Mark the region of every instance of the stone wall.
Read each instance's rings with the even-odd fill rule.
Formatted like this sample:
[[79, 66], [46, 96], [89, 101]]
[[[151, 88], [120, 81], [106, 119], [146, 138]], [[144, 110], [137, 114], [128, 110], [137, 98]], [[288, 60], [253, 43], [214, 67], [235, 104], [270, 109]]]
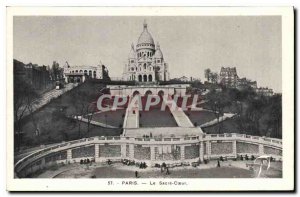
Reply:
[[199, 145], [193, 145], [189, 146], [185, 146], [184, 149], [184, 158], [187, 159], [193, 159], [199, 157]]
[[168, 146], [164, 146], [158, 147], [160, 146], [155, 147], [155, 157], [154, 155], [155, 160], [159, 160], [164, 161], [168, 160], [169, 161], [176, 160], [180, 160], [181, 158], [180, 153], [181, 151], [180, 146], [176, 145], [170, 145]]
[[211, 154], [214, 155], [231, 154], [233, 153], [233, 147], [232, 142], [212, 142], [211, 145]]
[[53, 162], [59, 160], [66, 160], [67, 158], [67, 151], [61, 151], [53, 153], [52, 153], [46, 156], [45, 159], [45, 163]]
[[89, 157], [94, 157], [95, 155], [95, 147], [93, 144], [92, 146], [80, 147], [81, 148], [72, 149], [72, 158], [76, 158]]
[[264, 152], [265, 154], [278, 155], [282, 156], [282, 150], [276, 149], [271, 147], [265, 146], [264, 147]]
[[99, 150], [99, 157], [121, 157], [121, 146], [119, 145], [115, 145], [103, 144], [105, 145], [100, 145]]
[[259, 151], [259, 145], [255, 144], [253, 144], [242, 142], [237, 142], [236, 144], [237, 148], [236, 146], [237, 150], [237, 153], [258, 153]]
[[144, 147], [141, 145], [135, 145], [134, 148], [134, 158], [138, 160], [150, 160], [151, 156], [151, 154], [150, 147]]

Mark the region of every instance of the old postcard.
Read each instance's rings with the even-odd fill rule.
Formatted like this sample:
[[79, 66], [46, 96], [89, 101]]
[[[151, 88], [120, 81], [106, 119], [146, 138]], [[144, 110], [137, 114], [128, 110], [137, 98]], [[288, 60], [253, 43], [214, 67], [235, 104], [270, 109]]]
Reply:
[[247, 191], [294, 191], [294, 16], [292, 7], [261, 8], [257, 7], [213, 7], [60, 7], [7, 7], [7, 187], [9, 191]]

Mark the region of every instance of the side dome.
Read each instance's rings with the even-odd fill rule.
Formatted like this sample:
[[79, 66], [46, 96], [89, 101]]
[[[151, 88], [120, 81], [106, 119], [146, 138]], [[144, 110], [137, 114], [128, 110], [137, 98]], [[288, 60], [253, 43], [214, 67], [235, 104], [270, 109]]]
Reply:
[[134, 47], [134, 45], [132, 44], [130, 52], [128, 58], [131, 59], [135, 59], [137, 57]]
[[160, 46], [158, 42], [157, 47], [157, 49], [155, 51], [154, 58], [163, 59], [163, 54], [161, 50], [160, 51]]

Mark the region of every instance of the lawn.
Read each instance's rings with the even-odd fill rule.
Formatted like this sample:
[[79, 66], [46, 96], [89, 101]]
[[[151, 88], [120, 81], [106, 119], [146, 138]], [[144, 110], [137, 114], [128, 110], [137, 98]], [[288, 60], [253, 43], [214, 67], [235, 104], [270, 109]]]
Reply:
[[126, 111], [125, 109], [119, 109], [115, 111], [110, 111], [99, 113], [94, 114], [92, 120], [105, 124], [121, 128], [123, 125], [123, 123]]
[[148, 111], [141, 111], [140, 114], [140, 127], [176, 127], [177, 125], [177, 124], [170, 111], [167, 107], [165, 111], [161, 111], [161, 110], [157, 108], [153, 108]]
[[[76, 114], [76, 108], [74, 104], [74, 99], [76, 99], [76, 94], [80, 92], [90, 96], [89, 97], [90, 102], [96, 101], [100, 94], [99, 90], [105, 86], [104, 84], [97, 82], [90, 82], [88, 81], [55, 99], [51, 101], [43, 107], [34, 112], [33, 114], [26, 117], [22, 120], [22, 125], [23, 139], [21, 144], [23, 149], [43, 144], [49, 144], [78, 139], [80, 137], [97, 136], [109, 136], [120, 135], [122, 129], [109, 129], [91, 125], [88, 133], [87, 130], [87, 123], [80, 123], [80, 136], [79, 135], [79, 122], [71, 118], [72, 115]], [[36, 128], [38, 128], [38, 133], [36, 129]]]
[[[202, 128], [203, 132], [207, 133], [208, 134], [228, 133], [245, 133], [239, 128], [237, 120], [235, 118], [231, 118], [221, 122], [218, 124], [208, 127]], [[220, 128], [220, 133], [219, 130], [219, 126]]]

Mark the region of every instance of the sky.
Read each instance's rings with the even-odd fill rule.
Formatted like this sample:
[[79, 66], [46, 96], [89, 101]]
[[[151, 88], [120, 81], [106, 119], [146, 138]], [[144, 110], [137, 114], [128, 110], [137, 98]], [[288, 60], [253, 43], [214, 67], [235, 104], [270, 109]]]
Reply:
[[148, 29], [156, 43], [159, 42], [165, 61], [169, 64], [170, 76], [172, 78], [184, 76], [200, 78], [204, 82], [204, 69], [209, 68], [215, 72], [220, 72], [221, 67], [237, 67], [238, 77], [244, 77], [257, 81], [259, 87], [270, 87], [276, 92], [282, 92], [282, 54], [281, 16], [275, 16], [14, 16], [13, 54], [14, 58], [25, 63], [31, 62], [40, 65], [52, 65], [52, 61], [57, 61], [62, 67], [67, 60], [70, 65], [98, 65], [100, 61], [108, 68], [111, 77], [121, 77], [132, 43], [136, 45], [143, 28], [143, 21], [147, 21]]

